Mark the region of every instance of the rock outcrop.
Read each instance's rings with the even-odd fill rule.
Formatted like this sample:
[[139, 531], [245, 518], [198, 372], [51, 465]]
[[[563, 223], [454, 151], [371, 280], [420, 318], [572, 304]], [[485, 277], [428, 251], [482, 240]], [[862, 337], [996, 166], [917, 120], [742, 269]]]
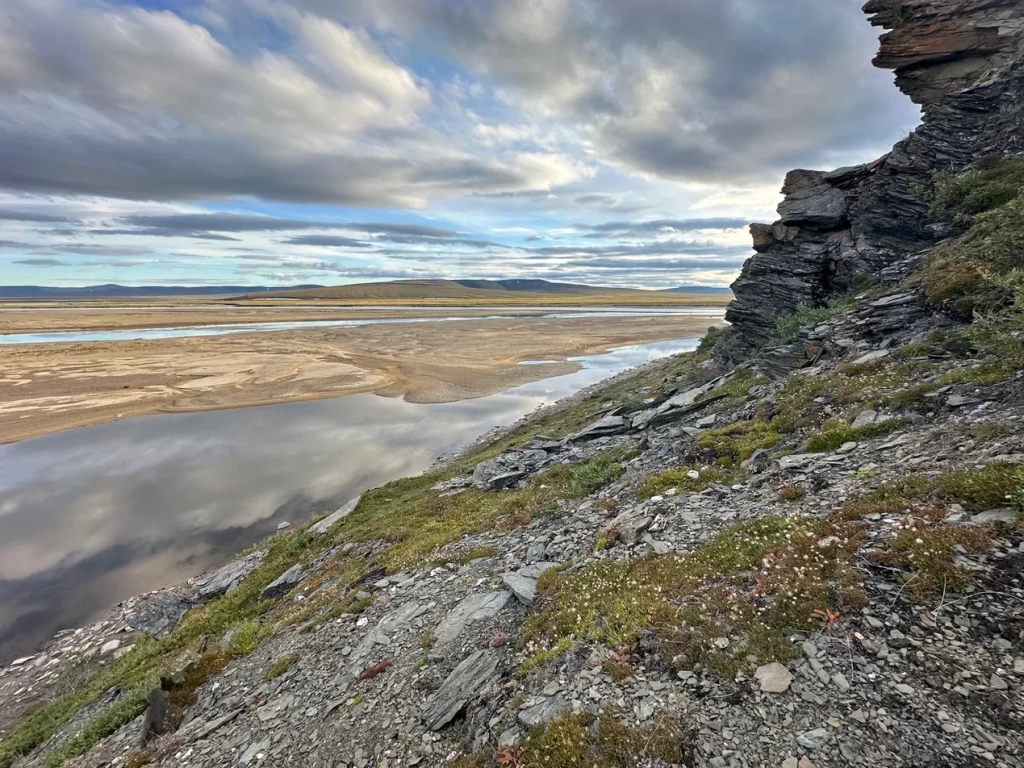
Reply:
[[832, 297], [881, 279], [898, 279], [904, 275], [883, 272], [898, 260], [935, 242], [939, 236], [928, 215], [927, 188], [934, 170], [962, 170], [981, 158], [1023, 152], [1024, 144], [1024, 4], [1016, 0], [872, 0], [864, 7], [874, 25], [888, 29], [874, 64], [896, 71], [896, 85], [923, 109], [922, 125], [887, 155], [871, 163], [828, 172], [797, 170], [787, 176], [776, 224], [754, 224], [751, 228], [756, 255], [749, 259], [732, 288], [736, 297], [725, 316], [737, 333], [719, 343], [715, 355], [731, 365], [747, 359], [771, 341], [777, 321], [802, 305], [820, 306]]

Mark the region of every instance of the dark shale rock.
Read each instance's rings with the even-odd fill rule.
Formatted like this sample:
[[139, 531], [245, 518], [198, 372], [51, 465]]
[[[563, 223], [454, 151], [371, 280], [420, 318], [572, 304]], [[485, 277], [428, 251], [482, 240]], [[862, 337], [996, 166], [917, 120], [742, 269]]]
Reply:
[[424, 714], [423, 719], [429, 729], [435, 731], [439, 730], [452, 721], [480, 691], [484, 689], [497, 675], [497, 658], [493, 651], [485, 650], [478, 650], [463, 660], [452, 672], [439, 689]]
[[[919, 261], [905, 257], [934, 243], [944, 232], [929, 216], [927, 195], [922, 194], [935, 170], [962, 170], [981, 158], [1024, 152], [1024, 3], [1014, 0], [872, 0], [865, 7], [873, 24], [891, 30], [883, 36], [876, 66], [896, 70], [896, 85], [923, 109], [922, 125], [888, 154], [872, 163], [827, 172], [800, 170], [788, 174], [776, 225], [754, 224], [751, 229], [756, 255], [748, 260], [733, 287], [735, 297], [725, 316], [737, 332], [719, 342], [714, 354], [728, 366], [748, 359], [770, 342], [778, 319], [794, 312], [800, 305], [819, 306], [867, 281], [899, 282]], [[794, 348], [781, 354], [771, 365], [778, 373], [806, 364], [806, 352]]]

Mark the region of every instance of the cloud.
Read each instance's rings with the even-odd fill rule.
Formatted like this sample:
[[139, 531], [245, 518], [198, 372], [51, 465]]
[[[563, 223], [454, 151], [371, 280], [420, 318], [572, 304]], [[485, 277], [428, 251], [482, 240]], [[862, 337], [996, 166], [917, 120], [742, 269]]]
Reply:
[[653, 235], [688, 232], [700, 230], [717, 230], [745, 228], [749, 225], [749, 220], [738, 218], [698, 218], [694, 219], [667, 219], [644, 221], [615, 221], [594, 225], [579, 225], [579, 228], [590, 230], [593, 237], [648, 237]]
[[[137, 227], [145, 233], [158, 233], [163, 236], [192, 235], [196, 233], [230, 233], [342, 229], [378, 235], [393, 235], [416, 236], [431, 239], [447, 239], [462, 234], [454, 230], [418, 224], [367, 222], [320, 221], [234, 213], [197, 213], [191, 214], [130, 215], [119, 219], [119, 224], [130, 227]], [[133, 230], [118, 229], [107, 232], [117, 234], [130, 234]]]
[[507, 87], [527, 112], [544, 112], [574, 129], [600, 159], [628, 170], [684, 181], [762, 180], [794, 165], [827, 163], [837, 155], [879, 151], [891, 141], [894, 122], [914, 125], [918, 111], [891, 87], [891, 76], [867, 66], [878, 44], [857, 3], [793, 0], [783, 3], [759, 3], [748, 0], [630, 0], [483, 0], [469, 4], [430, 0], [390, 2], [392, 26], [403, 16], [412, 24], [429, 26], [452, 47], [463, 64]]
[[706, 269], [720, 270], [725, 269], [739, 269], [746, 259], [724, 258], [709, 259], [705, 258], [636, 259], [625, 258], [619, 259], [601, 258], [586, 260], [575, 260], [564, 262], [562, 266], [567, 267], [580, 267], [589, 270], [604, 270], [627, 271], [638, 273], [642, 273], [650, 271], [680, 271]]
[[670, 240], [668, 241], [654, 241], [643, 243], [631, 243], [602, 246], [574, 245], [536, 247], [529, 249], [528, 253], [548, 257], [595, 256], [646, 256], [669, 255], [713, 255], [718, 256], [750, 254], [752, 249], [747, 245], [728, 245], [707, 241], [690, 241]]
[[68, 223], [70, 220], [62, 216], [35, 212], [7, 209], [0, 208], [0, 220], [35, 223]]
[[73, 266], [68, 262], [55, 259], [42, 258], [29, 259], [15, 260], [14, 264], [38, 267], [52, 267]]
[[[392, 60], [367, 32], [279, 4], [246, 6], [265, 10], [247, 19], [249, 29], [272, 30], [273, 46], [251, 38], [243, 56], [210, 30], [170, 12], [70, 0], [7, 0], [0, 9], [0, 40], [5, 51], [0, 73], [0, 185], [28, 192], [84, 194], [143, 200], [177, 200], [245, 195], [274, 200], [365, 206], [422, 207], [432, 198], [475, 193], [489, 194], [551, 188], [574, 181], [587, 172], [579, 162], [563, 154], [540, 151], [477, 152], [422, 120], [435, 106], [430, 90], [413, 72]], [[75, 40], [75, 45], [54, 45], [53, 40]]]
[[330, 247], [367, 248], [371, 244], [348, 237], [341, 236], [323, 235], [304, 235], [289, 238], [282, 241], [284, 244]]

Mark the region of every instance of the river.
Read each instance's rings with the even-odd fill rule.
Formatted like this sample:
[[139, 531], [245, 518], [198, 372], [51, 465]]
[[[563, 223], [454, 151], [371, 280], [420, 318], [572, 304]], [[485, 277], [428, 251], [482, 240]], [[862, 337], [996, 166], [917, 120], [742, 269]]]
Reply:
[[626, 369], [662, 356], [694, 349], [696, 338], [619, 348], [603, 354], [578, 358], [584, 367], [575, 373], [538, 381], [486, 397], [453, 403], [424, 405], [371, 395], [210, 412], [141, 416], [0, 446], [0, 664], [34, 649], [60, 629], [80, 626], [102, 617], [109, 608], [127, 597], [181, 581], [228, 560], [232, 555], [274, 532], [280, 522], [299, 523], [312, 514], [333, 509], [364, 490], [426, 470], [438, 456], [464, 446], [496, 426], [509, 424], [532, 411]]

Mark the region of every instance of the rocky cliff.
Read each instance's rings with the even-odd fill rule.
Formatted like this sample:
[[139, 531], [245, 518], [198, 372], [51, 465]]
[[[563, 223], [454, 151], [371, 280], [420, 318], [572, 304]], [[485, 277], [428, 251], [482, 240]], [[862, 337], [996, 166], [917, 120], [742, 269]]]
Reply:
[[983, 158], [1024, 152], [1024, 4], [1016, 0], [872, 0], [864, 7], [873, 24], [886, 29], [875, 65], [896, 71], [896, 85], [923, 109], [922, 125], [887, 155], [868, 164], [828, 172], [796, 170], [787, 175], [777, 223], [751, 225], [755, 252], [732, 287], [736, 297], [725, 315], [737, 332], [719, 344], [716, 355], [730, 365], [744, 360], [772, 341], [778, 320], [802, 306], [821, 306], [831, 298], [883, 279], [892, 282], [907, 274], [905, 270], [887, 269], [949, 233], [929, 219], [928, 188], [934, 171], [958, 171]]

